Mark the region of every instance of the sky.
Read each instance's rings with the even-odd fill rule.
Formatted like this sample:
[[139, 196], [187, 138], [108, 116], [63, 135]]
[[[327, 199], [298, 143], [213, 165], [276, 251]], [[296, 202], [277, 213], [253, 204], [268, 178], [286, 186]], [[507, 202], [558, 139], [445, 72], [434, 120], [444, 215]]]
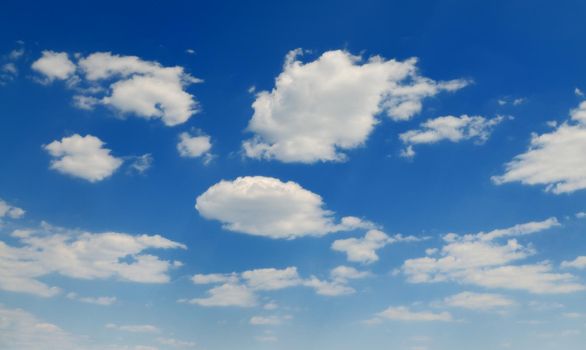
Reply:
[[584, 46], [586, 3], [579, 1], [361, 1], [319, 1], [226, 1], [56, 2], [36, 3], [25, 1], [2, 4], [0, 23], [0, 348], [8, 350], [338, 349], [401, 350], [583, 349], [586, 338], [586, 53]]

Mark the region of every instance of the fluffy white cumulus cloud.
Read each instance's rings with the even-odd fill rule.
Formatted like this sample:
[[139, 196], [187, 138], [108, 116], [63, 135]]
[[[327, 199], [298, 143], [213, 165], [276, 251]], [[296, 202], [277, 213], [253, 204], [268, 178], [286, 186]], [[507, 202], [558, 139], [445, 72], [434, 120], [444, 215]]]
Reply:
[[406, 260], [401, 269], [411, 283], [430, 283], [448, 281], [453, 281], [464, 284], [470, 284], [488, 288], [523, 290], [533, 293], [543, 294], [570, 293], [585, 290], [586, 286], [580, 283], [575, 276], [567, 273], [557, 273], [548, 262], [520, 265], [514, 264], [535, 254], [535, 250], [530, 247], [525, 247], [515, 239], [508, 239], [505, 243], [498, 240], [506, 238], [537, 233], [560, 224], [554, 217], [540, 222], [531, 222], [485, 233], [470, 234], [462, 236], [451, 233], [444, 236], [445, 245], [438, 251], [433, 250], [429, 251], [429, 255], [425, 257]]
[[353, 217], [344, 217], [340, 223], [335, 223], [334, 212], [324, 209], [323, 199], [318, 195], [303, 188], [295, 182], [283, 182], [276, 178], [257, 176], [251, 177], [240, 177], [232, 181], [222, 181], [212, 186], [197, 198], [195, 207], [202, 216], [206, 218], [220, 221], [227, 230], [278, 239], [292, 239], [304, 236], [321, 236], [333, 232], [373, 226], [372, 224]]
[[180, 142], [177, 145], [177, 149], [181, 157], [197, 158], [206, 155], [210, 150], [212, 146], [210, 136], [204, 135], [192, 135], [186, 132], [184, 132], [179, 135]]
[[[281, 269], [267, 268], [248, 270], [241, 273], [219, 274], [197, 274], [192, 277], [193, 284], [210, 284], [215, 285], [207, 291], [207, 298], [182, 299], [178, 301], [208, 307], [216, 306], [251, 307], [258, 305], [259, 301], [258, 293], [275, 291], [295, 287], [307, 287], [313, 289], [316, 294], [327, 296], [338, 296], [351, 294], [356, 291], [348, 285], [349, 280], [367, 277], [369, 273], [357, 270], [350, 267], [340, 266], [330, 271], [330, 279], [324, 280], [311, 276], [304, 278], [300, 276], [296, 267], [288, 267]], [[273, 302], [264, 306], [267, 310], [277, 308]]]
[[56, 79], [68, 79], [68, 87], [75, 90], [77, 94], [74, 98], [74, 105], [83, 109], [92, 109], [98, 105], [108, 106], [123, 115], [130, 115], [147, 119], [161, 119], [166, 126], [173, 126], [186, 122], [190, 117], [198, 112], [198, 103], [194, 96], [186, 91], [187, 86], [202, 81], [185, 72], [184, 68], [179, 66], [167, 67], [162, 65], [158, 62], [144, 60], [136, 56], [125, 56], [113, 54], [109, 52], [97, 52], [78, 59], [77, 64], [70, 60], [67, 53], [61, 52], [44, 51], [42, 57], [33, 63], [32, 68], [44, 76], [49, 81]]
[[444, 299], [444, 305], [451, 307], [454, 307], [480, 311], [488, 311], [497, 309], [501, 309], [513, 306], [517, 303], [514, 301], [500, 294], [482, 293], [466, 292], [462, 292]]
[[167, 239], [158, 235], [132, 235], [114, 232], [94, 233], [63, 229], [44, 224], [41, 228], [16, 230], [10, 235], [19, 242], [19, 246], [12, 246], [0, 241], [0, 289], [8, 291], [34, 294], [45, 297], [50, 297], [60, 292], [59, 288], [50, 286], [41, 281], [42, 277], [55, 274], [78, 279], [98, 279], [115, 278], [120, 280], [141, 283], [166, 283], [170, 279], [168, 272], [177, 263], [161, 259], [145, 251], [155, 249], [186, 249], [184, 245]]
[[506, 164], [505, 174], [491, 178], [495, 184], [514, 182], [520, 182], [527, 185], [546, 185], [545, 190], [556, 194], [569, 193], [586, 188], [586, 162], [584, 162], [584, 154], [586, 154], [586, 101], [580, 104], [578, 108], [571, 110], [570, 115], [570, 120], [558, 126], [554, 131], [539, 135], [533, 135], [528, 150], [524, 153], [515, 156], [513, 160]]
[[10, 218], [15, 219], [21, 218], [25, 214], [25, 210], [22, 209], [14, 206], [1, 199], [0, 200], [0, 219], [6, 217]]
[[394, 120], [407, 120], [422, 110], [422, 100], [444, 91], [455, 91], [467, 85], [469, 81], [459, 80], [439, 82], [420, 76], [416, 67], [417, 59], [409, 59], [405, 61], [389, 60], [376, 56], [366, 60], [342, 50], [328, 51], [312, 62], [304, 63], [299, 60], [302, 50], [298, 49], [290, 52], [272, 91], [259, 91], [253, 104], [254, 112], [247, 129], [255, 135], [242, 144], [247, 157], [273, 159], [285, 162], [313, 163], [319, 161], [343, 161], [346, 157], [343, 151], [359, 147], [364, 144], [378, 121], [377, 116], [384, 113]]
[[370, 264], [376, 262], [379, 258], [376, 251], [390, 244], [400, 242], [412, 242], [422, 240], [413, 236], [405, 237], [399, 234], [391, 237], [379, 230], [374, 229], [368, 231], [363, 238], [350, 238], [337, 240], [333, 242], [331, 247], [333, 250], [346, 253], [348, 260], [352, 262], [359, 262], [365, 264]]
[[69, 58], [68, 54], [64, 52], [56, 52], [48, 50], [42, 52], [42, 57], [35, 61], [32, 65], [32, 69], [43, 75], [48, 83], [54, 80], [65, 80], [71, 77], [76, 71], [76, 66]]
[[56, 140], [42, 147], [54, 158], [51, 162], [51, 168], [61, 173], [81, 178], [91, 182], [100, 181], [112, 175], [120, 166], [123, 162], [122, 159], [112, 156], [109, 149], [104, 148], [104, 142], [92, 135], [81, 136], [75, 133], [74, 135], [62, 138], [61, 141]]
[[449, 322], [453, 320], [451, 313], [445, 312], [436, 313], [429, 311], [413, 311], [406, 307], [402, 306], [394, 307], [392, 306], [377, 314], [371, 319], [366, 321], [366, 323], [374, 324], [382, 322], [384, 320], [390, 320], [412, 322], [431, 322], [436, 321], [445, 322]]
[[477, 143], [484, 143], [489, 137], [493, 128], [504, 120], [504, 117], [500, 116], [490, 119], [485, 118], [481, 116], [473, 116], [463, 115], [459, 117], [451, 116], [444, 116], [428, 120], [421, 124], [420, 128], [400, 134], [400, 139], [408, 147], [402, 152], [402, 156], [411, 157], [415, 155], [412, 145], [423, 144], [431, 144], [446, 140], [455, 143], [466, 140], [476, 140]]

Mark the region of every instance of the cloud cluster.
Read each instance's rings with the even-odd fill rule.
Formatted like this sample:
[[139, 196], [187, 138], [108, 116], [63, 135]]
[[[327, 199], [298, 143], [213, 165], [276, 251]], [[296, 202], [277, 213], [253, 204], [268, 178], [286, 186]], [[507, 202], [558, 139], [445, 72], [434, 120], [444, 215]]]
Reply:
[[4, 85], [13, 80], [18, 76], [19, 72], [19, 61], [21, 61], [25, 53], [24, 43], [20, 41], [18, 47], [9, 52], [7, 55], [0, 56], [0, 86]]
[[379, 230], [374, 229], [368, 231], [363, 238], [352, 238], [336, 240], [332, 244], [331, 248], [335, 251], [343, 252], [347, 254], [347, 259], [352, 262], [357, 262], [365, 264], [370, 264], [376, 262], [379, 258], [376, 251], [390, 244], [401, 242], [410, 242], [419, 241], [422, 239], [412, 236], [403, 237], [400, 233], [391, 237]]
[[377, 116], [384, 113], [393, 120], [408, 120], [422, 110], [422, 100], [444, 91], [455, 91], [470, 83], [465, 80], [438, 82], [420, 75], [416, 69], [417, 59], [409, 59], [405, 61], [389, 60], [376, 56], [366, 61], [345, 51], [338, 50], [326, 52], [312, 62], [304, 63], [299, 60], [302, 50], [296, 49], [288, 54], [282, 71], [276, 79], [274, 88], [270, 91], [259, 91], [253, 104], [254, 112], [247, 129], [255, 135], [242, 144], [246, 156], [253, 158], [275, 159], [284, 162], [314, 163], [320, 161], [342, 161], [346, 159], [344, 151], [356, 148], [364, 144], [378, 121]]
[[554, 131], [539, 135], [533, 135], [528, 150], [524, 153], [515, 156], [513, 160], [506, 164], [505, 174], [491, 178], [495, 184], [514, 182], [520, 182], [527, 185], [546, 185], [546, 191], [556, 194], [569, 193], [586, 188], [586, 162], [584, 162], [584, 154], [586, 154], [586, 101], [580, 104], [578, 108], [571, 110], [570, 115], [570, 120], [556, 127]]
[[78, 134], [62, 138], [61, 141], [56, 140], [42, 147], [54, 158], [51, 162], [51, 168], [61, 173], [81, 178], [91, 182], [97, 182], [111, 176], [122, 164], [123, 160], [115, 157], [110, 154], [111, 150], [104, 148], [104, 142], [94, 136], [90, 135], [82, 136]]
[[147, 61], [135, 56], [126, 56], [116, 55], [109, 52], [97, 52], [84, 57], [76, 56], [77, 63], [73, 61], [66, 52], [43, 51], [42, 56], [32, 64], [32, 69], [39, 73], [47, 84], [56, 80], [67, 80], [67, 86], [75, 90], [77, 94], [74, 98], [74, 104], [78, 107], [84, 109], [92, 109], [97, 105], [107, 106], [123, 115], [130, 115], [147, 119], [161, 119], [165, 125], [172, 126], [184, 123], [193, 115], [198, 112], [198, 103], [193, 95], [184, 90], [188, 85], [202, 81], [187, 74], [182, 66], [166, 67], [155, 61]]
[[406, 157], [413, 157], [415, 153], [412, 146], [419, 144], [433, 144], [445, 140], [456, 143], [461, 141], [474, 139], [477, 143], [484, 143], [489, 137], [493, 128], [504, 120], [504, 116], [498, 116], [492, 119], [488, 119], [481, 116], [473, 116], [463, 115], [459, 117], [451, 116], [444, 116], [428, 120], [421, 124], [421, 128], [402, 133], [399, 137], [406, 147], [401, 154]]
[[60, 288], [50, 286], [41, 280], [42, 277], [55, 274], [77, 279], [98, 279], [115, 278], [120, 280], [141, 283], [165, 283], [169, 281], [168, 271], [179, 263], [165, 260], [144, 251], [155, 249], [186, 249], [184, 245], [167, 239], [158, 235], [134, 235], [114, 232], [94, 233], [63, 229], [44, 224], [41, 228], [15, 230], [10, 236], [18, 241], [19, 246], [11, 246], [0, 240], [0, 289], [8, 291], [34, 294], [44, 297], [50, 297], [59, 293]]
[[570, 293], [585, 290], [586, 286], [578, 282], [575, 276], [565, 273], [556, 273], [550, 263], [546, 262], [532, 264], [516, 265], [515, 262], [525, 259], [535, 253], [533, 248], [524, 246], [513, 238], [501, 243], [501, 239], [536, 233], [560, 225], [554, 217], [540, 222], [532, 222], [486, 233], [470, 234], [462, 236], [451, 233], [444, 236], [444, 245], [439, 252], [432, 251], [425, 257], [406, 260], [401, 269], [411, 283], [430, 283], [446, 281], [453, 281], [464, 284], [470, 284], [488, 288], [523, 290], [533, 293], [543, 294]]
[[220, 306], [252, 307], [258, 305], [259, 301], [258, 293], [296, 287], [308, 287], [314, 289], [317, 294], [327, 296], [337, 296], [354, 293], [354, 289], [347, 285], [349, 280], [367, 277], [368, 273], [359, 271], [351, 267], [339, 266], [331, 271], [329, 280], [321, 280], [314, 276], [307, 278], [302, 278], [299, 274], [296, 267], [288, 267], [283, 269], [269, 268], [258, 269], [245, 271], [239, 274], [235, 273], [227, 274], [197, 274], [192, 277], [192, 281], [196, 284], [210, 284], [214, 285], [207, 293], [207, 297], [180, 301], [207, 307]]
[[251, 177], [240, 177], [232, 181], [222, 181], [212, 186], [197, 198], [195, 207], [200, 214], [206, 218], [220, 221], [227, 230], [277, 239], [292, 239], [304, 236], [321, 236], [329, 233], [360, 228], [369, 228], [374, 225], [354, 217], [344, 217], [339, 223], [335, 222], [334, 213], [323, 208], [324, 204], [320, 196], [303, 188], [295, 182], [283, 182], [276, 178], [257, 176]]

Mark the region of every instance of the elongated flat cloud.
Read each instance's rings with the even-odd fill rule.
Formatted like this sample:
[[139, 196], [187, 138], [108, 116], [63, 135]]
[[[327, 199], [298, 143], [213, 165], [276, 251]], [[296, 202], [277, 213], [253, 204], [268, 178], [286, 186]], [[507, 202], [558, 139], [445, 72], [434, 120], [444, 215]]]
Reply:
[[390, 244], [400, 242], [408, 242], [419, 241], [419, 238], [412, 236], [405, 237], [399, 234], [392, 237], [390, 237], [383, 232], [378, 230], [369, 230], [363, 238], [352, 238], [337, 240], [332, 243], [332, 250], [346, 253], [348, 260], [354, 262], [359, 262], [365, 264], [370, 264], [376, 262], [379, 258], [376, 251]]
[[170, 279], [168, 272], [177, 263], [160, 259], [156, 256], [144, 251], [155, 249], [186, 249], [184, 245], [167, 239], [158, 235], [133, 235], [115, 232], [95, 233], [68, 230], [43, 224], [42, 228], [16, 230], [10, 235], [19, 242], [19, 246], [11, 246], [0, 240], [0, 290], [33, 294], [49, 298], [60, 292], [59, 288], [50, 286], [40, 279], [53, 273], [72, 278], [89, 280], [113, 278], [125, 281], [141, 283], [166, 283]]
[[258, 305], [260, 299], [257, 293], [274, 291], [296, 287], [305, 287], [312, 288], [317, 294], [325, 296], [338, 296], [355, 293], [355, 290], [348, 285], [349, 280], [364, 278], [370, 275], [366, 272], [357, 270], [350, 267], [340, 266], [330, 271], [330, 280], [322, 280], [313, 275], [305, 279], [300, 276], [296, 267], [289, 267], [282, 269], [268, 268], [249, 270], [241, 273], [219, 274], [197, 274], [192, 277], [192, 281], [196, 284], [210, 284], [215, 285], [207, 291], [207, 297], [180, 301], [207, 307], [252, 307]]
[[510, 239], [505, 242], [498, 241], [504, 238], [532, 234], [560, 225], [554, 217], [540, 222], [532, 222], [514, 226], [506, 229], [495, 230], [487, 233], [470, 234], [462, 236], [451, 233], [444, 236], [445, 245], [438, 252], [432, 251], [425, 257], [405, 260], [402, 270], [411, 283], [432, 283], [450, 281], [490, 288], [522, 290], [538, 294], [559, 294], [576, 292], [586, 289], [586, 285], [579, 282], [575, 276], [567, 273], [557, 273], [549, 262], [516, 265], [516, 263], [535, 254], [535, 250], [530, 247], [525, 247], [515, 239]]
[[431, 144], [446, 140], [455, 143], [466, 140], [474, 140], [478, 143], [484, 143], [489, 137], [493, 128], [504, 120], [504, 117], [500, 116], [490, 119], [485, 118], [481, 116], [473, 116], [463, 115], [459, 117], [451, 116], [444, 116], [428, 120], [422, 124], [420, 129], [411, 130], [404, 133], [400, 134], [400, 139], [407, 147], [401, 154], [406, 157], [411, 157], [415, 155], [413, 146], [419, 144]]
[[416, 66], [417, 60], [413, 58], [405, 61], [387, 60], [377, 55], [366, 61], [345, 51], [338, 50], [325, 52], [315, 61], [304, 63], [299, 60], [302, 50], [298, 49], [288, 53], [282, 72], [276, 79], [273, 91], [259, 91], [253, 104], [254, 113], [248, 125], [248, 131], [253, 132], [255, 136], [242, 144], [247, 157], [255, 158], [274, 159], [284, 162], [314, 163], [320, 161], [342, 161], [346, 159], [345, 151], [359, 147], [364, 144], [378, 121], [377, 115], [384, 113], [393, 120], [407, 120], [421, 111], [423, 100], [444, 91], [455, 91], [469, 84], [464, 80], [437, 82], [419, 75]]
[[514, 301], [500, 294], [482, 293], [466, 292], [462, 292], [443, 299], [445, 306], [461, 308], [478, 311], [487, 311], [506, 308], [515, 305]]
[[43, 56], [32, 64], [32, 68], [44, 77], [48, 83], [56, 79], [68, 81], [67, 87], [73, 89], [77, 94], [74, 98], [74, 105], [82, 109], [92, 109], [98, 105], [108, 106], [123, 115], [130, 115], [147, 119], [161, 119], [165, 125], [172, 126], [184, 123], [199, 111], [198, 103], [194, 96], [184, 90], [188, 86], [202, 81], [185, 72], [184, 68], [179, 66], [166, 67], [157, 62], [144, 60], [135, 56], [126, 56], [116, 55], [109, 52], [97, 52], [78, 59], [76, 63], [72, 61], [67, 53], [63, 52], [43, 51]]
[[569, 193], [586, 188], [586, 162], [584, 162], [584, 154], [586, 154], [586, 102], [582, 102], [579, 107], [570, 111], [570, 120], [560, 125], [552, 132], [539, 135], [533, 135], [528, 150], [524, 153], [518, 155], [505, 166], [506, 170], [503, 175], [492, 177], [494, 184], [501, 184], [513, 182], [520, 182], [527, 185], [545, 185], [546, 191], [556, 194]]
[[402, 306], [396, 307], [392, 306], [375, 315], [375, 317], [366, 321], [366, 323], [373, 324], [382, 322], [384, 320], [390, 320], [408, 322], [435, 322], [433, 321], [448, 322], [453, 320], [453, 319], [450, 313], [446, 312], [435, 313], [430, 311], [413, 311], [406, 307]]
[[197, 198], [195, 208], [205, 218], [221, 221], [225, 229], [232, 231], [278, 239], [292, 239], [304, 236], [319, 236], [338, 231], [373, 227], [371, 223], [365, 222], [355, 217], [344, 217], [339, 223], [335, 222], [334, 213], [323, 208], [324, 204], [320, 196], [303, 188], [295, 182], [283, 182], [275, 178], [256, 176], [252, 177], [240, 177], [232, 181], [222, 181], [212, 186], [205, 192]]
[[120, 166], [123, 162], [120, 158], [116, 158], [110, 154], [110, 150], [103, 147], [105, 143], [93, 135], [80, 136], [78, 133], [68, 137], [64, 137], [61, 141], [54, 141], [42, 147], [54, 158], [51, 162], [51, 168], [61, 173], [81, 178], [91, 182], [97, 182], [111, 176]]

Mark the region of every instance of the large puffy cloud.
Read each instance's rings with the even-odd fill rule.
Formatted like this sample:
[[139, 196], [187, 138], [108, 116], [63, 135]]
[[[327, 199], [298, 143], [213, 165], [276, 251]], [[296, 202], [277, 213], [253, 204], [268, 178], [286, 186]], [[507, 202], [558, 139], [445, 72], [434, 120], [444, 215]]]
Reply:
[[122, 159], [112, 156], [109, 149], [103, 147], [105, 143], [93, 135], [80, 136], [78, 133], [68, 137], [64, 137], [60, 142], [56, 140], [42, 147], [54, 158], [51, 162], [51, 168], [65, 174], [71, 175], [77, 177], [93, 182], [100, 181], [112, 175], [120, 166], [123, 162]]
[[574, 109], [570, 112], [571, 119], [557, 127], [554, 131], [540, 135], [533, 135], [529, 148], [526, 152], [518, 155], [506, 165], [506, 172], [502, 175], [493, 177], [492, 180], [497, 184], [513, 182], [520, 182], [527, 185], [546, 185], [546, 191], [557, 194], [564, 193], [569, 193], [586, 188], [586, 162], [584, 162], [584, 154], [586, 154], [586, 101], [580, 104], [578, 108]]
[[355, 293], [355, 290], [348, 285], [349, 280], [358, 279], [368, 277], [369, 273], [344, 266], [339, 266], [330, 271], [330, 279], [323, 280], [313, 276], [304, 279], [300, 276], [296, 267], [288, 267], [283, 269], [269, 268], [249, 270], [240, 273], [220, 274], [197, 274], [192, 277], [192, 281], [196, 284], [210, 284], [214, 286], [207, 291], [207, 297], [187, 300], [181, 299], [180, 301], [207, 307], [217, 306], [250, 307], [258, 305], [259, 297], [257, 293], [275, 291], [295, 287], [307, 287], [313, 289], [317, 294], [325, 296], [338, 296]]
[[291, 239], [309, 235], [314, 236], [319, 236], [338, 231], [360, 228], [372, 227], [371, 223], [365, 222], [355, 217], [345, 217], [337, 224], [334, 219], [334, 213], [323, 208], [324, 204], [320, 196], [303, 188], [298, 184], [292, 181], [284, 182], [274, 178], [258, 176], [252, 177], [240, 177], [232, 181], [222, 181], [212, 186], [205, 192], [197, 198], [195, 207], [203, 217], [220, 221], [227, 230], [272, 238]]
[[44, 51], [42, 57], [33, 63], [32, 68], [44, 76], [47, 80], [62, 79], [68, 79], [68, 86], [78, 92], [74, 99], [74, 104], [78, 107], [84, 109], [92, 109], [99, 104], [107, 106], [124, 115], [131, 115], [147, 119], [160, 118], [166, 126], [173, 126], [186, 122], [190, 117], [198, 112], [198, 103], [193, 95], [184, 90], [188, 85], [202, 81], [185, 72], [184, 68], [179, 66], [166, 67], [155, 61], [147, 61], [135, 56], [126, 56], [116, 55], [109, 52], [96, 52], [78, 60], [77, 65], [68, 58], [68, 54], [49, 51]]
[[505, 242], [499, 242], [501, 238], [532, 234], [560, 225], [554, 217], [540, 222], [532, 222], [486, 233], [471, 234], [460, 236], [452, 233], [444, 236], [445, 244], [438, 253], [432, 252], [425, 257], [405, 260], [401, 270], [407, 275], [409, 281], [413, 283], [430, 283], [446, 281], [453, 281], [465, 284], [471, 284], [487, 288], [494, 288], [524, 290], [532, 293], [543, 294], [570, 293], [585, 290], [586, 286], [577, 281], [576, 277], [570, 274], [556, 272], [549, 262], [519, 265], [514, 264], [535, 254], [535, 249], [523, 246], [515, 239], [510, 239]]
[[69, 58], [69, 54], [62, 52], [56, 52], [48, 50], [42, 52], [42, 57], [37, 60], [32, 64], [32, 68], [39, 73], [41, 73], [46, 79], [48, 83], [56, 79], [61, 80], [65, 80], [71, 77], [76, 72], [76, 66]]
[[352, 238], [337, 240], [333, 242], [331, 247], [333, 250], [346, 253], [348, 260], [354, 262], [359, 262], [365, 264], [370, 264], [376, 262], [379, 258], [376, 251], [384, 247], [389, 244], [400, 242], [411, 242], [420, 240], [419, 238], [412, 236], [405, 237], [399, 234], [391, 237], [379, 230], [374, 229], [368, 231], [363, 238]]
[[338, 50], [326, 52], [313, 62], [303, 63], [298, 58], [302, 51], [298, 49], [289, 53], [281, 73], [276, 79], [273, 90], [258, 93], [253, 104], [254, 113], [247, 128], [255, 136], [242, 144], [247, 157], [275, 159], [285, 162], [313, 163], [319, 161], [343, 161], [346, 157], [343, 151], [362, 146], [378, 122], [377, 115], [385, 113], [394, 120], [407, 120], [422, 110], [422, 100], [444, 91], [454, 91], [469, 84], [464, 80], [437, 82], [419, 75], [416, 67], [417, 59], [411, 59], [404, 61], [388, 60], [375, 56], [366, 61], [345, 51]]
[[400, 139], [408, 147], [402, 152], [402, 156], [411, 157], [415, 155], [412, 145], [421, 144], [433, 144], [445, 140], [456, 143], [465, 140], [476, 140], [477, 143], [484, 143], [489, 137], [493, 128], [504, 120], [504, 117], [500, 116], [490, 119], [485, 118], [481, 116], [473, 116], [463, 115], [459, 117], [451, 116], [444, 116], [428, 120], [421, 124], [421, 129], [410, 130], [400, 135]]
[[179, 263], [165, 260], [144, 251], [155, 249], [185, 249], [184, 245], [157, 235], [133, 235], [115, 232], [95, 233], [68, 230], [46, 225], [36, 229], [15, 230], [11, 236], [19, 242], [19, 246], [12, 246], [0, 241], [0, 289], [15, 292], [29, 293], [45, 297], [49, 297], [59, 293], [59, 288], [50, 286], [40, 280], [44, 276], [55, 274], [78, 279], [97, 279], [116, 278], [120, 280], [141, 283], [167, 283], [170, 278], [167, 272]]

